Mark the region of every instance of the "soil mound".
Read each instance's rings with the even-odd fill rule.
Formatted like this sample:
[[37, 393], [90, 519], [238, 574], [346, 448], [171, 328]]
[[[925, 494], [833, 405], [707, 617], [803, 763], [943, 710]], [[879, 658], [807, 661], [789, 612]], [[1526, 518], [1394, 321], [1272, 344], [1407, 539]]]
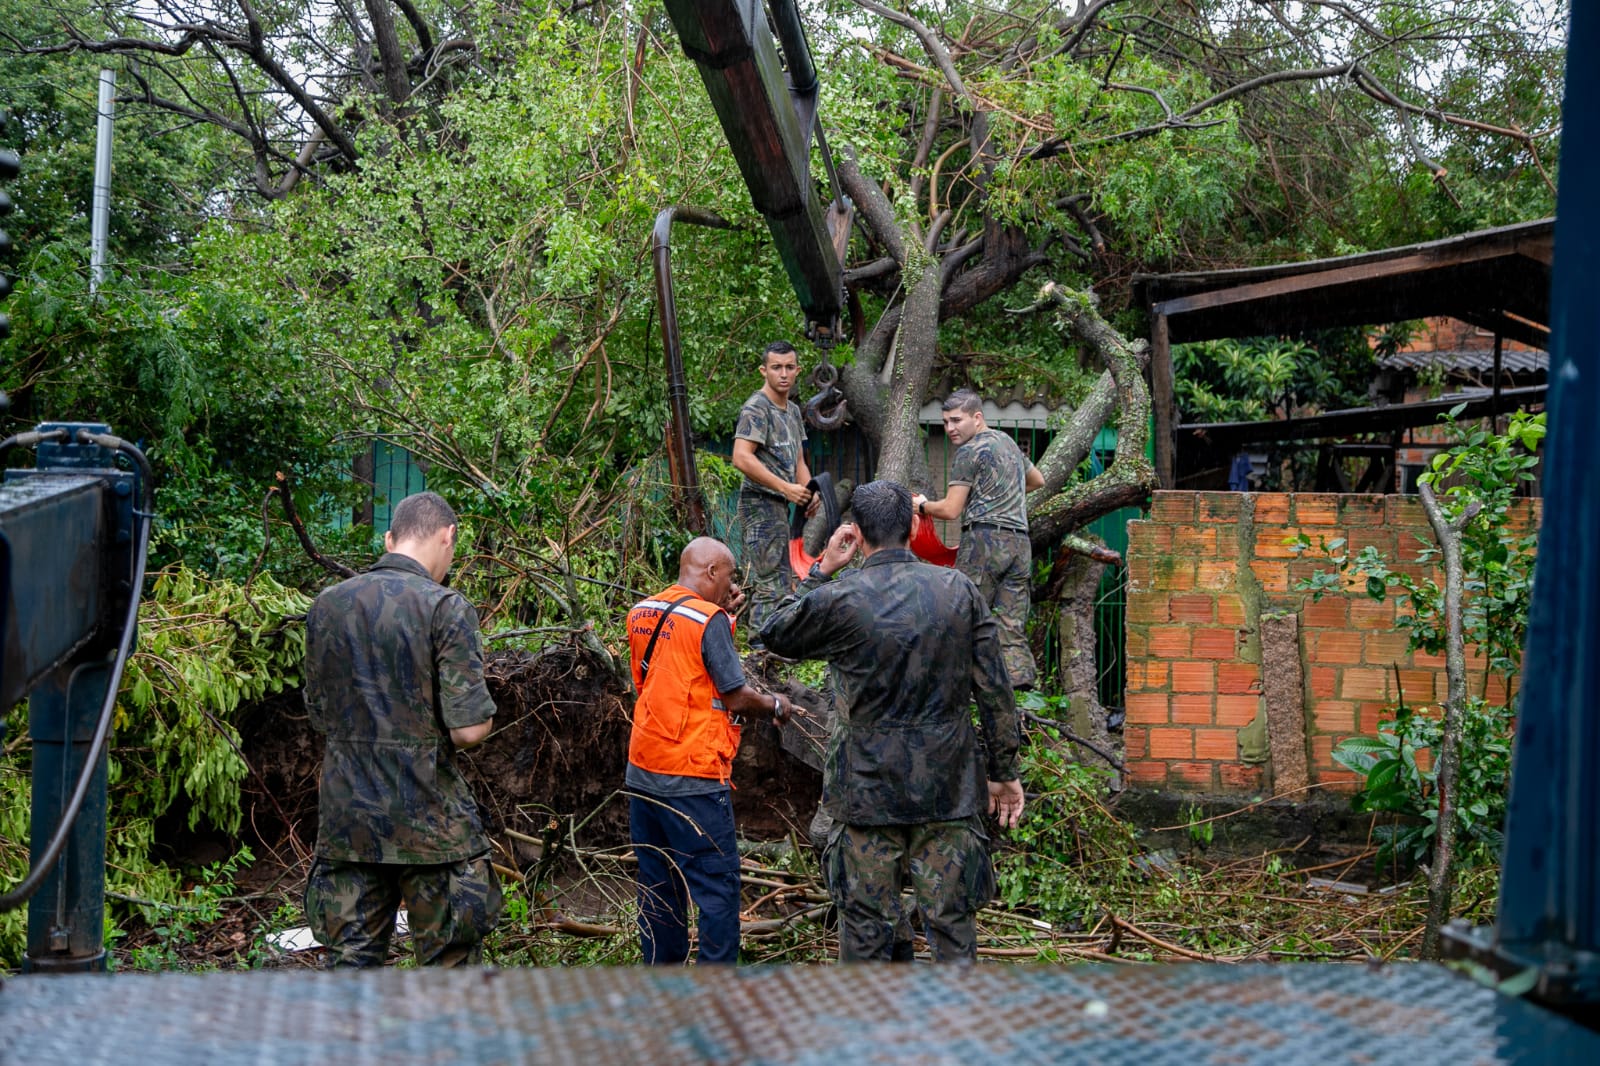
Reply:
[[[565, 834], [569, 818], [576, 821], [579, 845], [599, 848], [627, 842], [627, 796], [621, 795], [633, 697], [626, 683], [584, 649], [560, 645], [539, 652], [497, 651], [486, 656], [486, 679], [498, 709], [494, 734], [483, 745], [459, 756], [492, 835], [508, 827], [533, 837], [544, 837], [554, 817]], [[242, 747], [252, 772], [243, 785], [246, 827], [270, 853], [304, 851], [314, 840], [322, 740], [311, 728], [297, 691], [253, 704], [240, 715]], [[766, 722], [747, 723], [733, 774], [735, 811], [743, 834], [756, 839], [778, 839], [808, 824], [821, 790], [821, 773], [783, 752], [778, 731]]]

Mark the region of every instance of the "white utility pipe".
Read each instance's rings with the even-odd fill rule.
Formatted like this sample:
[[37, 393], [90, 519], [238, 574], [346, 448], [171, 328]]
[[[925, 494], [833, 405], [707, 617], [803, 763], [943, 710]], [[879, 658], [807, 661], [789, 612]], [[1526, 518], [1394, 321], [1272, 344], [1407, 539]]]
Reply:
[[111, 184], [114, 94], [115, 90], [115, 71], [102, 68], [99, 78], [98, 116], [91, 225], [90, 292], [95, 293], [103, 279], [109, 223]]

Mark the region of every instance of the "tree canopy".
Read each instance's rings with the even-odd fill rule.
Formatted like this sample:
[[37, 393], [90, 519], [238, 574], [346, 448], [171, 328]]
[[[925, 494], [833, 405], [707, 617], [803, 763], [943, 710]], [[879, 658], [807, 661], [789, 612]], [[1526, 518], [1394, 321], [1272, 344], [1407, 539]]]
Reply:
[[[373, 437], [401, 444], [430, 465], [430, 477], [506, 530], [564, 541], [609, 519], [624, 474], [659, 449], [666, 412], [646, 243], [653, 215], [669, 202], [707, 207], [736, 223], [734, 231], [679, 230], [675, 262], [695, 433], [724, 436], [766, 340], [798, 333], [799, 313], [690, 64], [658, 3], [547, 4], [206, 0], [7, 0], [2, 69], [24, 167], [18, 331], [0, 350], [20, 416], [103, 417], [160, 443], [191, 484], [181, 507], [241, 506], [274, 464], [329, 473], [314, 491], [337, 496], [339, 455]], [[837, 355], [857, 419], [880, 446], [881, 473], [921, 480], [915, 411], [933, 382], [1042, 392], [1092, 434], [1126, 399], [1101, 370], [1114, 355], [1136, 386], [1140, 324], [1125, 285], [1133, 271], [1241, 264], [1350, 251], [1539, 216], [1552, 210], [1565, 4], [1550, 2], [1158, 0], [915, 4], [830, 0], [802, 7], [823, 82], [821, 114], [843, 187], [861, 213], [845, 276], [866, 310], [865, 331]], [[82, 278], [95, 66], [119, 71], [113, 281], [91, 302]], [[1062, 492], [1088, 441], [1065, 431], [1034, 509], [1038, 536], [1067, 532], [1098, 504]], [[250, 558], [253, 517], [234, 528], [233, 566]], [[1149, 479], [1128, 466], [1118, 500]]]

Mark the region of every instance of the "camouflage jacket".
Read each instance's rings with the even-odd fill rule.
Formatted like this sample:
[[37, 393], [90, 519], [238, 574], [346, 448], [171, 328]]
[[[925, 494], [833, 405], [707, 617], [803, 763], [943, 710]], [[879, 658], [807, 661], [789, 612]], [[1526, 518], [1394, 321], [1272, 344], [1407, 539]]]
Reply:
[[[766, 469], [784, 481], [793, 484], [807, 437], [799, 403], [791, 398], [785, 408], [779, 408], [760, 390], [756, 390], [741, 408], [735, 430], [735, 438], [752, 441], [756, 445], [755, 456]], [[742, 483], [742, 491], [779, 499], [784, 498], [746, 476]]]
[[326, 739], [319, 798], [318, 856], [345, 861], [416, 864], [457, 862], [485, 851], [488, 846], [471, 792], [456, 765], [449, 730], [481, 724], [496, 710], [485, 684], [476, 612], [460, 594], [433, 581], [421, 564], [401, 554], [385, 554], [369, 571], [321, 592], [308, 614], [304, 696], [312, 724]]
[[[765, 624], [761, 636], [768, 650], [787, 657], [824, 659], [831, 664], [840, 699], [824, 770], [824, 807], [837, 821], [854, 825], [903, 825], [968, 817], [987, 809], [986, 780], [1015, 780], [1020, 726], [1001, 653], [997, 627], [975, 585], [957, 570], [925, 564], [905, 549], [883, 549], [833, 581], [808, 578]], [[982, 766], [970, 708], [973, 698], [977, 703], [989, 764]]]
[[981, 431], [958, 449], [951, 465], [949, 483], [970, 486], [962, 516], [962, 528], [975, 523], [994, 525], [1003, 529], [1027, 531], [1029, 526], [1026, 510], [1026, 475], [1034, 466], [1009, 436], [992, 428]]

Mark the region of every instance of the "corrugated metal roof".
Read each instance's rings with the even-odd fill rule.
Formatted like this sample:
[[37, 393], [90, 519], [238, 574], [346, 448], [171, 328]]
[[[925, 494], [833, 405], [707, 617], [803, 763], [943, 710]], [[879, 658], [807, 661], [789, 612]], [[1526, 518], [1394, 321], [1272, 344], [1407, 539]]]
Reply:
[[[1489, 373], [1493, 371], [1494, 358], [1492, 349], [1446, 349], [1421, 351], [1402, 351], [1379, 357], [1378, 364], [1382, 369], [1392, 370], [1440, 367], [1447, 370]], [[1548, 354], [1543, 351], [1518, 349], [1502, 351], [1502, 370], [1514, 374], [1548, 372]]]

